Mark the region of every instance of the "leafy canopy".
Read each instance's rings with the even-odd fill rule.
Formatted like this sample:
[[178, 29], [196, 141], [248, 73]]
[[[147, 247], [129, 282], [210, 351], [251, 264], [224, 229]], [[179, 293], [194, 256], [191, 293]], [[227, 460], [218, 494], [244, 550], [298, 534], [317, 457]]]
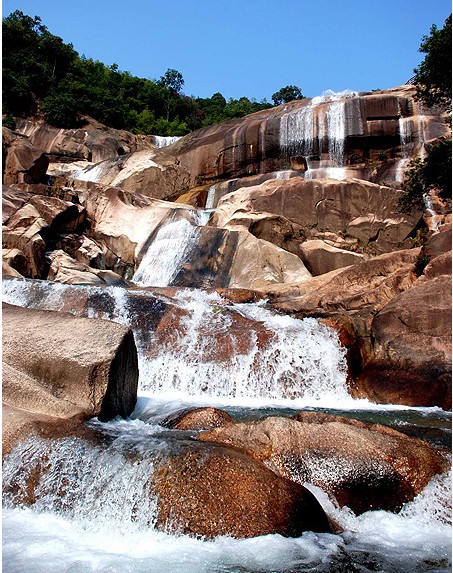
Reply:
[[304, 97], [300, 88], [296, 86], [292, 85], [287, 86], [283, 87], [272, 95], [272, 100], [276, 106], [281, 104], [290, 102], [290, 101], [303, 99]]
[[429, 106], [438, 104], [447, 105], [451, 110], [452, 84], [452, 39], [451, 14], [446, 20], [443, 28], [439, 30], [434, 24], [431, 28], [430, 35], [422, 37], [422, 42], [420, 46], [419, 51], [426, 54], [422, 63], [414, 70], [415, 74], [414, 81], [417, 86], [417, 96], [425, 103]]

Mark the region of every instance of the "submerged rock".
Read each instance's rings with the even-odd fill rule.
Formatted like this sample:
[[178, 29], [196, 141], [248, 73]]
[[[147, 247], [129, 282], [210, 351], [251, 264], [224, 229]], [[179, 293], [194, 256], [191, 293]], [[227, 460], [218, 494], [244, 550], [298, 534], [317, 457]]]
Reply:
[[303, 412], [292, 418], [272, 417], [256, 422], [239, 423], [201, 433], [197, 439], [238, 448], [257, 460], [262, 461], [277, 474], [301, 484], [308, 482], [321, 488], [335, 498], [340, 506], [348, 506], [356, 513], [379, 509], [396, 510], [420, 493], [434, 475], [447, 470], [448, 462], [440, 453], [425, 443], [384, 426], [367, 424], [339, 417], [308, 412]]
[[245, 538], [276, 533], [287, 537], [298, 537], [305, 531], [330, 532], [331, 528], [323, 510], [312, 493], [300, 485], [278, 476], [262, 464], [239, 452], [224, 448], [213, 448], [208, 450], [191, 451], [172, 457], [163, 463], [154, 473], [154, 490], [158, 497], [157, 527], [171, 533], [181, 533], [208, 538], [223, 535], [239, 538]]

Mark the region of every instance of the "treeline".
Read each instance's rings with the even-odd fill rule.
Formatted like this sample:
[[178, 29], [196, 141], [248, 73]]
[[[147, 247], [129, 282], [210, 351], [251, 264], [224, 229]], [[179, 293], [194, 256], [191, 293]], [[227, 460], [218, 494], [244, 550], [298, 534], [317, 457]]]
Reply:
[[[50, 33], [37, 15], [33, 18], [20, 11], [16, 11], [3, 19], [3, 110], [5, 126], [13, 122], [13, 117], [42, 116], [51, 124], [61, 127], [76, 127], [80, 122], [81, 116], [88, 115], [109, 126], [138, 133], [175, 136], [182, 135], [201, 127], [240, 117], [273, 106], [265, 100], [259, 102], [244, 97], [226, 100], [221, 93], [216, 93], [210, 98], [189, 97], [183, 94], [184, 79], [180, 72], [170, 69], [158, 80], [140, 78], [119, 70], [117, 65], [107, 66], [77, 53], [71, 44], [64, 43], [62, 39]], [[275, 104], [304, 97], [297, 86], [287, 86], [272, 95]]]

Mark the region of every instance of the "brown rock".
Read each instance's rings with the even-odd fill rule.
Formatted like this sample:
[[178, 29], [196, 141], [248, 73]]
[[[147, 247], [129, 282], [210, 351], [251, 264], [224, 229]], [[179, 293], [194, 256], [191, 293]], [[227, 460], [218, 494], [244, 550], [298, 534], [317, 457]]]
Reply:
[[3, 127], [3, 154], [4, 158], [3, 177], [3, 184], [26, 183], [38, 183], [43, 182], [46, 178], [46, 173], [49, 163], [49, 159], [42, 149], [38, 149], [31, 144], [27, 137], [22, 136], [17, 133], [13, 132], [7, 128]]
[[364, 260], [364, 255], [350, 251], [336, 248], [321, 240], [308, 240], [300, 246], [302, 260], [311, 274], [315, 276], [327, 273], [333, 270], [352, 265], [360, 262]]
[[[328, 240], [333, 247], [374, 255], [410, 247], [411, 243], [408, 237], [415, 228], [421, 217], [421, 212], [415, 212], [409, 216], [403, 215], [398, 211], [398, 199], [401, 192], [387, 187], [356, 179], [340, 181], [332, 179], [307, 180], [302, 178], [294, 178], [286, 180], [269, 180], [257, 186], [239, 190], [222, 197], [211, 223], [217, 227], [230, 228], [234, 225], [243, 225], [248, 228], [267, 217], [282, 217], [297, 226], [298, 232], [308, 239]], [[275, 239], [267, 237], [274, 242], [281, 242], [282, 238]]]
[[323, 532], [330, 532], [330, 526], [322, 508], [312, 494], [300, 485], [275, 475], [272, 471], [244, 454], [224, 448], [214, 448], [206, 451], [190, 451], [171, 458], [163, 464], [154, 474], [156, 492], [158, 496], [158, 508], [157, 527], [166, 531], [210, 538], [220, 535], [244, 538], [277, 533], [284, 536], [297, 537], [307, 530]]
[[394, 298], [398, 294], [410, 288], [416, 280], [414, 272], [414, 266], [421, 249], [408, 249], [381, 255], [346, 268], [333, 271], [298, 284], [287, 287], [276, 287], [267, 290], [273, 306], [287, 312], [321, 313], [325, 315], [331, 312], [359, 310], [367, 307], [375, 313]]
[[196, 431], [203, 430], [208, 430], [216, 427], [220, 427], [232, 423], [232, 417], [226, 412], [217, 408], [209, 407], [197, 407], [199, 408], [186, 409], [175, 412], [166, 417], [160, 424], [166, 427], [181, 430], [192, 430]]
[[[50, 415], [74, 414], [73, 407], [87, 414], [107, 421], [117, 415], [128, 416], [135, 406], [138, 381], [138, 364], [135, 343], [131, 331], [122, 325], [102, 320], [77, 318], [69, 314], [21, 308], [3, 304], [3, 360], [7, 366], [7, 380], [12, 386], [6, 393], [9, 405], [44, 414], [47, 402]], [[49, 398], [49, 394], [66, 404], [61, 404]], [[22, 375], [14, 375], [17, 370]]]
[[427, 406], [436, 405], [447, 409], [451, 408], [451, 276], [443, 275], [432, 279], [419, 282], [411, 289], [395, 297], [374, 317], [371, 332], [374, 342], [374, 352], [357, 382], [358, 396], [365, 394], [372, 399], [384, 403], [400, 403], [416, 406]]
[[83, 284], [97, 286], [126, 286], [122, 277], [113, 271], [96, 269], [77, 261], [69, 256], [62, 250], [57, 250], [49, 253], [50, 266], [47, 278], [49, 280], [66, 284]]
[[448, 463], [441, 454], [425, 443], [383, 426], [366, 424], [326, 415], [301, 413], [294, 419], [273, 417], [257, 422], [241, 423], [211, 430], [198, 436], [199, 440], [218, 443], [241, 449], [256, 460], [263, 461], [277, 473], [299, 483], [309, 482], [334, 495], [341, 507], [346, 505], [357, 513], [375, 509], [396, 510], [422, 490], [433, 475], [446, 470]]

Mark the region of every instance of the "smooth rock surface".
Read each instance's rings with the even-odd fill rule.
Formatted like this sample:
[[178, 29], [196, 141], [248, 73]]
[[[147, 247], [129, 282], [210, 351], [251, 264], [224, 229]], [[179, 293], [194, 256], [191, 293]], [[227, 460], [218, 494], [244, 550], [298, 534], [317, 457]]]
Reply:
[[[135, 406], [138, 381], [138, 370], [137, 353], [133, 336], [129, 329], [119, 324], [95, 319], [77, 318], [70, 314], [29, 309], [3, 304], [3, 361], [6, 365], [7, 381], [12, 385], [5, 391], [9, 405], [33, 412], [55, 416], [67, 411], [66, 417], [80, 411], [107, 421], [117, 415], [128, 416]], [[21, 375], [15, 375], [15, 371], [20, 371]], [[50, 393], [55, 399], [47, 398]]]

